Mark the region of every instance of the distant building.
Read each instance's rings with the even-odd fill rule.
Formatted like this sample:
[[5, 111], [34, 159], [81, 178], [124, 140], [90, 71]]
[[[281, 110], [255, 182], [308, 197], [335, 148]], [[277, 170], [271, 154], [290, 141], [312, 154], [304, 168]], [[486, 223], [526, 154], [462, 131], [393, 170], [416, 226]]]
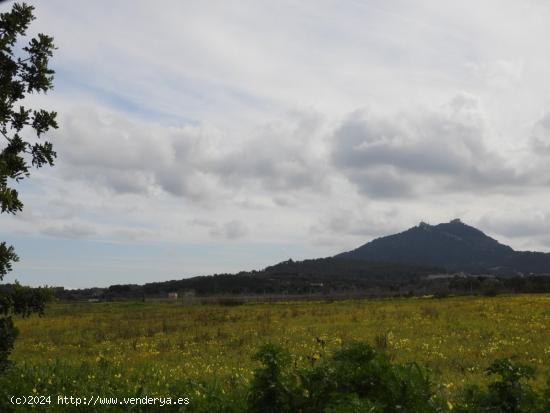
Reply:
[[430, 274], [426, 276], [427, 281], [428, 280], [441, 279], [447, 279], [454, 278], [455, 275], [453, 274], [449, 274], [443, 273], [445, 274]]
[[178, 293], [176, 292], [169, 292], [168, 295], [168, 299], [175, 300], [179, 299], [178, 298]]
[[433, 274], [427, 275], [426, 278], [428, 280], [443, 279], [464, 278], [472, 277], [472, 275], [464, 272], [457, 272], [455, 273], [450, 273], [452, 274], [447, 273]]

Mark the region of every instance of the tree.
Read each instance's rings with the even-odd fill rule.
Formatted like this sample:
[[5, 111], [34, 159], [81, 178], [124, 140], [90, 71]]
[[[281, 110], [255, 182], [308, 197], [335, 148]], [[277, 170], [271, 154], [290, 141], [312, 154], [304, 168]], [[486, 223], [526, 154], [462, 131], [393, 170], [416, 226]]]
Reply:
[[[0, 213], [9, 213], [14, 214], [22, 210], [23, 206], [18, 193], [12, 186], [24, 179], [28, 178], [32, 167], [40, 168], [45, 165], [53, 166], [56, 155], [50, 142], [42, 140], [50, 129], [58, 127], [56, 120], [56, 112], [41, 109], [35, 110], [23, 106], [28, 95], [36, 93], [44, 93], [53, 88], [54, 71], [49, 68], [49, 60], [55, 49], [52, 37], [40, 33], [26, 44], [22, 43], [30, 24], [34, 19], [34, 6], [15, 3], [10, 12], [0, 13]], [[6, 366], [17, 332], [12, 319], [13, 313], [27, 316], [35, 312], [42, 313], [46, 297], [45, 290], [27, 288], [16, 285], [0, 289], [0, 370]], [[0, 282], [4, 278], [18, 259], [13, 247], [1, 241], [0, 246]]]

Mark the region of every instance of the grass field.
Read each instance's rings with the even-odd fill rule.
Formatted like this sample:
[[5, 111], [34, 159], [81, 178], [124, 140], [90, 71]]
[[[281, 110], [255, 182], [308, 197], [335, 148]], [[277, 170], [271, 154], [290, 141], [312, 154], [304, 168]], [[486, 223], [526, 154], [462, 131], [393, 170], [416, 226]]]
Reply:
[[306, 365], [339, 347], [343, 341], [363, 340], [385, 351], [397, 362], [416, 361], [429, 367], [451, 396], [465, 384], [485, 383], [484, 369], [496, 358], [509, 357], [536, 367], [538, 375], [534, 387], [542, 386], [550, 372], [550, 295], [523, 295], [521, 296], [387, 299], [351, 301], [248, 304], [234, 306], [212, 305], [184, 305], [172, 301], [53, 304], [48, 307], [45, 317], [16, 320], [20, 333], [12, 358], [18, 367], [15, 371], [23, 393], [56, 394], [60, 392], [99, 391], [105, 386], [114, 391], [145, 391], [150, 395], [183, 390], [193, 401], [205, 396], [208, 387], [222, 394], [246, 386], [256, 365], [251, 357], [262, 343], [271, 342], [280, 344], [296, 355], [296, 363]]

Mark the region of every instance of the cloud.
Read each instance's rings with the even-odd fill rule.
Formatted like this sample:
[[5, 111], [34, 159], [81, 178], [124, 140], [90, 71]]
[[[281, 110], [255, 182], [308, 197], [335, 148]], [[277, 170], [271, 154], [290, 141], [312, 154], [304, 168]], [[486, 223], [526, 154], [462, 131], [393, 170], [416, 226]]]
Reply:
[[333, 234], [356, 235], [363, 237], [369, 237], [376, 236], [380, 234], [389, 234], [400, 229], [400, 224], [396, 220], [396, 215], [397, 211], [393, 208], [385, 209], [374, 207], [369, 205], [361, 209], [339, 208], [332, 211], [326, 216], [321, 218], [318, 223], [312, 226], [309, 230], [314, 234], [324, 234], [328, 235]]
[[87, 238], [92, 237], [98, 235], [96, 230], [93, 226], [83, 223], [79, 223], [75, 222], [73, 223], [63, 223], [55, 225], [49, 225], [45, 227], [41, 230], [42, 234], [56, 238], [65, 238], [74, 239]]
[[470, 70], [474, 76], [478, 78], [489, 86], [497, 88], [508, 88], [513, 87], [519, 84], [522, 78], [524, 63], [522, 60], [517, 60], [513, 61], [502, 59], [498, 59], [500, 60], [477, 62], [477, 63], [470, 62], [466, 64], [466, 68]]
[[440, 110], [434, 111], [420, 109], [404, 113], [382, 116], [376, 116], [366, 112], [356, 112], [346, 119], [334, 133], [332, 161], [363, 193], [373, 198], [412, 197], [428, 193], [444, 193], [450, 191], [498, 191], [504, 188], [524, 184], [529, 178], [517, 172], [494, 148], [490, 149], [486, 141], [485, 120], [476, 98], [466, 94], [459, 94]]
[[219, 158], [212, 163], [213, 169], [218, 175], [224, 184], [239, 188], [245, 185], [250, 185], [254, 188], [266, 191], [273, 195], [302, 190], [324, 191], [328, 189], [326, 179], [330, 171], [327, 164], [324, 149], [325, 143], [323, 139], [322, 130], [323, 119], [316, 113], [291, 113], [283, 121], [271, 122], [256, 129], [253, 137], [236, 145], [224, 156]]
[[249, 232], [247, 225], [243, 221], [234, 219], [221, 224], [216, 223], [213, 220], [196, 218], [189, 221], [189, 224], [197, 227], [209, 229], [208, 233], [211, 237], [218, 238], [224, 238], [229, 240], [233, 240], [245, 237]]
[[211, 230], [210, 233], [213, 237], [222, 237], [231, 240], [233, 240], [245, 237], [248, 233], [247, 227], [245, 223], [239, 220], [231, 220], [218, 227]]
[[63, 128], [56, 134], [55, 139], [60, 157], [59, 163], [67, 179], [81, 179], [95, 185], [100, 185], [118, 194], [131, 193], [151, 196], [161, 191], [196, 202], [218, 202], [231, 195], [229, 191], [256, 190], [271, 194], [296, 190], [326, 190], [325, 178], [328, 172], [323, 156], [318, 149], [324, 144], [318, 141], [319, 120], [310, 114], [294, 114], [284, 122], [276, 122], [260, 127], [248, 137], [240, 139], [224, 134], [214, 128], [205, 126], [168, 127], [124, 117], [116, 113], [87, 108], [74, 111], [65, 115], [62, 122]]
[[194, 226], [204, 227], [209, 228], [214, 228], [216, 227], [216, 223], [214, 221], [207, 219], [195, 218], [188, 221], [188, 224]]
[[[536, 223], [545, 228], [549, 184], [550, 114], [550, 55], [541, 51], [540, 40], [549, 36], [550, 5], [541, 1], [435, 2], [431, 0], [348, 2], [207, 2], [166, 0], [163, 8], [144, 0], [129, 3], [101, 0], [85, 3], [50, 0], [46, 6], [34, 0], [37, 16], [29, 32], [52, 34], [58, 47], [52, 63], [56, 71], [55, 90], [46, 96], [34, 95], [29, 101], [60, 113], [60, 129], [50, 137], [59, 156], [55, 168], [33, 171], [33, 177], [18, 187], [28, 209], [20, 217], [2, 217], [4, 233], [67, 238], [127, 242], [134, 248], [136, 240], [206, 246], [192, 255], [198, 272], [212, 263], [207, 251], [214, 245], [234, 246], [253, 240], [274, 250], [304, 248], [303, 258], [329, 255], [361, 244], [372, 238], [415, 225], [421, 220], [436, 223], [458, 217], [484, 225], [515, 246], [544, 247], [547, 243]], [[245, 268], [257, 258], [254, 254], [231, 255], [231, 268]]]
[[[297, 222], [304, 221], [304, 228], [317, 227], [318, 231], [307, 232], [317, 244], [322, 237], [336, 236], [334, 244], [349, 236], [357, 238], [388, 233], [383, 227], [397, 229], [438, 214], [414, 203], [426, 197], [447, 202], [456, 193], [453, 204], [462, 205], [470, 194], [481, 194], [485, 197], [528, 192], [545, 181], [540, 166], [519, 168], [492, 146], [484, 112], [478, 98], [461, 92], [439, 108], [416, 108], [379, 115], [363, 110], [353, 112], [338, 122], [330, 122], [317, 112], [290, 112], [285, 118], [256, 126], [243, 135], [236, 135], [207, 125], [175, 127], [138, 119], [91, 106], [66, 113], [60, 130], [55, 138], [60, 158], [58, 167], [53, 171], [66, 185], [72, 182], [78, 192], [93, 187], [95, 192], [87, 195], [90, 206], [72, 205], [78, 197], [69, 202], [60, 193], [50, 200], [48, 210], [39, 211], [34, 215], [50, 220], [74, 218], [76, 211], [88, 211], [89, 222], [97, 222], [99, 216], [108, 212], [104, 205], [112, 205], [109, 213], [132, 218], [122, 226], [128, 230], [133, 226], [142, 227], [147, 216], [146, 232], [131, 234], [120, 229], [117, 238], [127, 233], [130, 238], [177, 237], [178, 229], [196, 237], [206, 236], [236, 240], [251, 235], [251, 228], [269, 228], [270, 233], [288, 232]], [[344, 199], [359, 204], [368, 200], [380, 202], [367, 217], [339, 210]], [[393, 219], [372, 219], [380, 216], [380, 205], [394, 211]], [[281, 223], [277, 229], [265, 214], [282, 214]], [[349, 226], [375, 229], [368, 233], [350, 229]], [[310, 213], [311, 205], [324, 206], [317, 213]], [[459, 216], [452, 212], [441, 215], [445, 220]], [[339, 211], [348, 218], [336, 217], [330, 210]], [[404, 203], [402, 208], [395, 209], [395, 201]], [[529, 156], [541, 158], [532, 150]], [[93, 196], [99, 197], [94, 206]]]
[[130, 193], [148, 195], [153, 195], [161, 191], [199, 201], [207, 198], [217, 189], [215, 177], [210, 176], [204, 167], [215, 141], [215, 131], [210, 133], [202, 128], [189, 126], [180, 128], [164, 127], [154, 123], [135, 120], [110, 111], [100, 111], [90, 107], [65, 114], [62, 121], [63, 126], [55, 138], [60, 159], [59, 164], [66, 178], [84, 180], [93, 185], [99, 185], [119, 194]]
[[481, 226], [494, 233], [503, 235], [509, 238], [519, 238], [547, 236], [550, 231], [550, 213], [534, 209], [525, 209], [495, 212], [482, 216], [478, 223]]
[[550, 110], [539, 120], [535, 123], [532, 130], [531, 141], [531, 145], [534, 152], [540, 155], [550, 155]]

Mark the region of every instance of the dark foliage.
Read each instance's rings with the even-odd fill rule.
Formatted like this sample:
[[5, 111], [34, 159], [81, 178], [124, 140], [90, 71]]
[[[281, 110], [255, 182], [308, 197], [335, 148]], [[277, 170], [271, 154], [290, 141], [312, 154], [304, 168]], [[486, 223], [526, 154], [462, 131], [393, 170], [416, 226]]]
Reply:
[[289, 368], [291, 360], [290, 354], [279, 346], [271, 344], [267, 344], [260, 349], [254, 358], [262, 363], [262, 367], [255, 372], [254, 379], [251, 385], [248, 401], [250, 412], [265, 413], [272, 413], [294, 411], [294, 406], [295, 402], [293, 392], [296, 386], [292, 377], [289, 373]]
[[[261, 271], [233, 274], [221, 274], [140, 285], [132, 284], [111, 286], [107, 288], [94, 288], [75, 290], [67, 290], [61, 287], [53, 289], [56, 298], [64, 301], [97, 299], [98, 300], [113, 300], [159, 298], [166, 298], [169, 292], [179, 292], [183, 298], [187, 294], [192, 293], [201, 298], [199, 302], [227, 305], [237, 305], [245, 302], [242, 297], [249, 295], [261, 297], [310, 297], [320, 299], [347, 298], [361, 296], [406, 296], [431, 294], [438, 298], [443, 298], [453, 295], [490, 295], [521, 293], [539, 293], [550, 292], [550, 276], [535, 276], [504, 278], [498, 278], [482, 276], [451, 276], [439, 279], [427, 279], [425, 275], [426, 271], [418, 267], [400, 273], [395, 270], [398, 266], [387, 265], [389, 276], [384, 273], [377, 279], [375, 271], [369, 275], [344, 276], [335, 271], [331, 277], [302, 272], [271, 274]], [[383, 264], [375, 263], [378, 269], [382, 272]], [[366, 267], [372, 263], [365, 263]]]
[[[42, 139], [51, 128], [57, 128], [56, 113], [41, 109], [35, 110], [25, 107], [20, 103], [28, 94], [46, 92], [53, 87], [53, 70], [47, 66], [55, 48], [51, 37], [40, 33], [25, 45], [20, 44], [33, 18], [33, 6], [15, 3], [9, 12], [0, 14], [0, 143], [0, 184], [0, 212], [14, 214], [22, 210], [23, 206], [18, 193], [11, 185], [29, 177], [31, 167], [39, 168], [45, 165], [53, 165], [56, 156], [51, 143]], [[15, 285], [7, 293], [5, 289], [0, 291], [0, 370], [5, 366], [17, 334], [11, 316], [15, 314], [27, 316], [34, 312], [42, 312], [46, 297], [43, 290], [34, 290]], [[18, 259], [13, 247], [3, 242], [0, 245], [0, 281], [4, 278]], [[32, 131], [36, 139], [26, 141], [23, 136], [29, 136], [28, 131]]]
[[307, 294], [353, 293], [373, 289], [377, 291], [396, 291], [417, 283], [427, 275], [441, 270], [434, 268], [406, 265], [327, 258], [297, 262], [286, 261], [261, 271], [242, 272], [235, 274], [217, 274], [163, 282], [149, 283], [142, 286], [133, 284], [123, 285], [114, 285], [104, 289], [65, 290], [60, 288], [56, 290], [56, 296], [61, 299], [70, 300], [97, 298], [102, 299], [139, 299], [143, 297], [166, 297], [169, 292], [192, 292], [198, 296], [219, 295]]
[[0, 285], [0, 371], [4, 369], [8, 364], [8, 358], [18, 333], [13, 323], [12, 315], [17, 314], [25, 317], [35, 313], [43, 316], [46, 303], [52, 298], [52, 293], [50, 289], [46, 288], [32, 288], [16, 284], [7, 285]]
[[[463, 404], [456, 409], [457, 413], [542, 413], [550, 411], [550, 400], [543, 394], [537, 394], [526, 381], [534, 378], [534, 370], [529, 366], [516, 363], [509, 359], [497, 359], [487, 370], [487, 375], [492, 376], [499, 376], [498, 380], [491, 383], [485, 391], [476, 386], [471, 386], [465, 390]], [[550, 385], [546, 392], [550, 391]]]
[[550, 388], [541, 394], [536, 392], [525, 382], [533, 377], [533, 371], [530, 367], [518, 364], [508, 359], [496, 360], [487, 370], [488, 375], [500, 377], [485, 389], [469, 387], [461, 398], [453, 404], [440, 394], [428, 370], [414, 363], [401, 365], [392, 363], [387, 356], [364, 343], [357, 342], [345, 345], [327, 359], [320, 358], [311, 368], [298, 368], [293, 364], [291, 355], [279, 346], [267, 344], [256, 355], [262, 366], [256, 371], [249, 390], [248, 403], [250, 413], [263, 412], [275, 413], [292, 412], [311, 413], [324, 412], [421, 413], [453, 411], [459, 413], [541, 413], [549, 411], [550, 406], [547, 394]]

